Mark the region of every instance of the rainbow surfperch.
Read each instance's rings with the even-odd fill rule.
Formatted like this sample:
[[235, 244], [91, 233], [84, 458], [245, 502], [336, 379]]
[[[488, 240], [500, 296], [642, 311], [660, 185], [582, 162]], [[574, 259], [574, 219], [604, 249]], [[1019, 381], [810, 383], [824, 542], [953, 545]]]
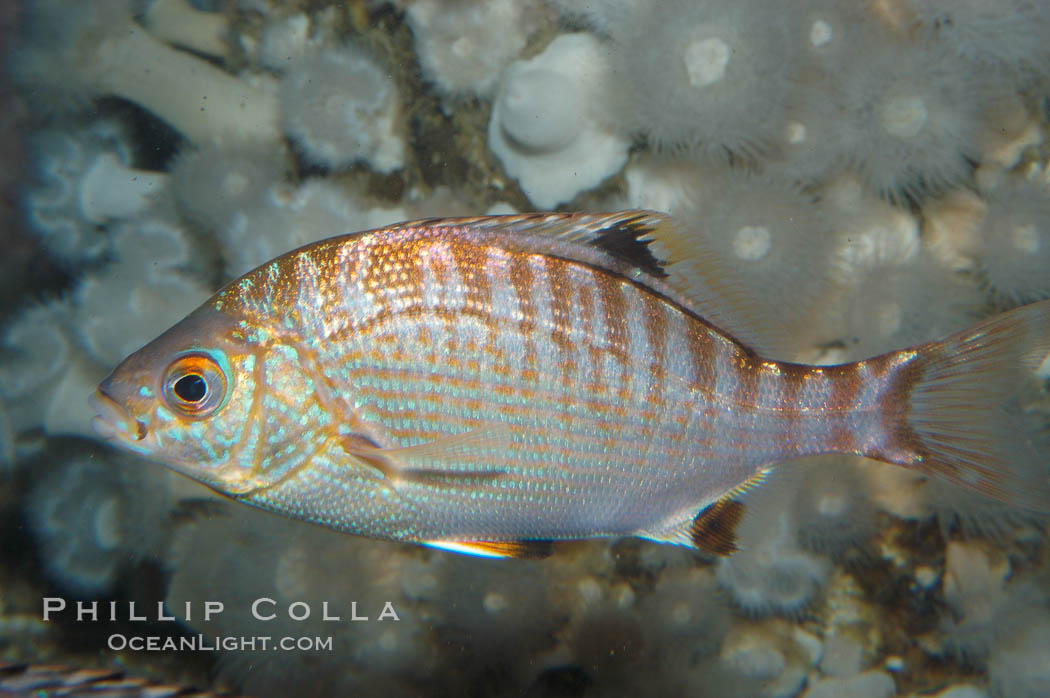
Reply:
[[632, 535], [724, 554], [733, 551], [733, 529], [743, 509], [732, 497], [784, 459], [831, 452], [853, 453], [934, 473], [994, 497], [1045, 511], [1050, 505], [1050, 482], [997, 408], [1012, 386], [1041, 364], [1050, 350], [1050, 301], [1024, 306], [942, 340], [850, 364], [820, 367], [770, 361], [741, 342], [725, 306], [715, 297], [694, 304], [673, 289], [646, 241], [672, 222], [658, 213], [632, 211], [614, 214], [540, 214], [421, 221], [325, 240], [289, 253], [229, 284], [191, 315], [119, 365], [93, 396], [98, 434], [156, 460], [239, 501], [346, 532], [495, 556], [536, 554], [550, 540]]

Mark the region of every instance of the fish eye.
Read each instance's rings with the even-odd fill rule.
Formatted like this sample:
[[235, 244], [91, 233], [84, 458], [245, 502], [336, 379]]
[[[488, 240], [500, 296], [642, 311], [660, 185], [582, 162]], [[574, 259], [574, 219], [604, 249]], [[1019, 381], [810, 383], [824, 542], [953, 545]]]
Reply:
[[219, 364], [207, 354], [188, 354], [177, 358], [167, 369], [163, 382], [163, 395], [168, 405], [186, 416], [202, 418], [211, 414], [223, 404], [227, 388], [227, 383], [225, 375]]
[[176, 380], [173, 386], [173, 391], [178, 398], [183, 401], [189, 403], [195, 403], [203, 401], [207, 395], [207, 383], [201, 375], [192, 373], [187, 374]]

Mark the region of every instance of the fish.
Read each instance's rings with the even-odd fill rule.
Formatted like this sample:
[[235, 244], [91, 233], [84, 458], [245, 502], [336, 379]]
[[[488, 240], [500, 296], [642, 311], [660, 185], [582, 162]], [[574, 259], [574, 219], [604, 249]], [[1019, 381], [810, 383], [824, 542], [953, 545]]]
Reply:
[[1050, 352], [1050, 300], [1013, 309], [944, 339], [848, 364], [820, 366], [773, 360], [763, 348], [762, 331], [748, 321], [746, 293], [715, 265], [702, 288], [689, 295], [659, 242], [683, 233], [675, 220], [654, 211], [614, 213], [548, 213], [422, 220], [323, 240], [289, 252], [231, 282], [178, 324], [123, 361], [92, 395], [95, 429], [102, 438], [168, 466], [236, 501], [352, 534], [490, 557], [537, 557], [550, 554], [552, 541], [633, 536], [726, 556], [736, 550], [735, 529], [745, 511], [739, 497], [778, 464], [797, 457], [831, 453], [856, 454], [946, 478], [997, 499], [1045, 512], [1050, 506], [1050, 486], [1044, 461], [1016, 431], [1003, 405], [1022, 382], [1033, 377]]
[[156, 682], [149, 679], [130, 675], [124, 669], [79, 667], [56, 664], [32, 664], [0, 660], [0, 695], [4, 698], [43, 698], [47, 696], [62, 696], [66, 698], [173, 698], [180, 696], [187, 698], [210, 698], [219, 694], [191, 687]]

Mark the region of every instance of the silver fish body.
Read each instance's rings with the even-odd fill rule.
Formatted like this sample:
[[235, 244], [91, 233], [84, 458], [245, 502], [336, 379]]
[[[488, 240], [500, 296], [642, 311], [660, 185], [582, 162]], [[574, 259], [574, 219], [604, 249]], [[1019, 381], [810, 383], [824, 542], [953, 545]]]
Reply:
[[739, 511], [730, 498], [786, 458], [830, 452], [854, 453], [930, 470], [1004, 499], [1024, 492], [991, 436], [977, 444], [961, 424], [959, 369], [972, 368], [978, 386], [995, 378], [1009, 360], [1021, 365], [1049, 349], [1050, 303], [1037, 304], [986, 323], [978, 333], [833, 368], [766, 361], [706, 318], [727, 316], [721, 306], [695, 307], [660, 278], [665, 274], [645, 243], [670, 222], [656, 213], [628, 212], [610, 215], [554, 214], [425, 221], [323, 241], [280, 257], [227, 286], [191, 316], [124, 362], [101, 386], [95, 400], [101, 433], [244, 502], [351, 533], [492, 554], [514, 554], [513, 542], [632, 535], [728, 553]]

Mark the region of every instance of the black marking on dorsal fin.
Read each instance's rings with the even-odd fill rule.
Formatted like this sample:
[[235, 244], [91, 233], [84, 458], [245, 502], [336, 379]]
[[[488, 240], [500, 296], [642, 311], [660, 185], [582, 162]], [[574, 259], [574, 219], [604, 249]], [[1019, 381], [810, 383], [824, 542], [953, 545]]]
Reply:
[[713, 503], [701, 510], [693, 520], [689, 528], [689, 534], [693, 544], [699, 550], [721, 556], [726, 556], [738, 550], [735, 531], [741, 520], [746, 507], [740, 501], [724, 498]]
[[548, 557], [553, 553], [553, 542], [545, 539], [527, 539], [523, 540], [493, 541], [425, 541], [423, 545], [453, 552], [483, 557], [494, 558], [540, 559]]
[[645, 211], [633, 211], [624, 216], [605, 219], [605, 224], [587, 230], [581, 234], [565, 236], [597, 247], [615, 258], [656, 278], [666, 278], [668, 275], [664, 268], [664, 263], [655, 255], [650, 247], [653, 232], [659, 225], [664, 224], [664, 219]]

